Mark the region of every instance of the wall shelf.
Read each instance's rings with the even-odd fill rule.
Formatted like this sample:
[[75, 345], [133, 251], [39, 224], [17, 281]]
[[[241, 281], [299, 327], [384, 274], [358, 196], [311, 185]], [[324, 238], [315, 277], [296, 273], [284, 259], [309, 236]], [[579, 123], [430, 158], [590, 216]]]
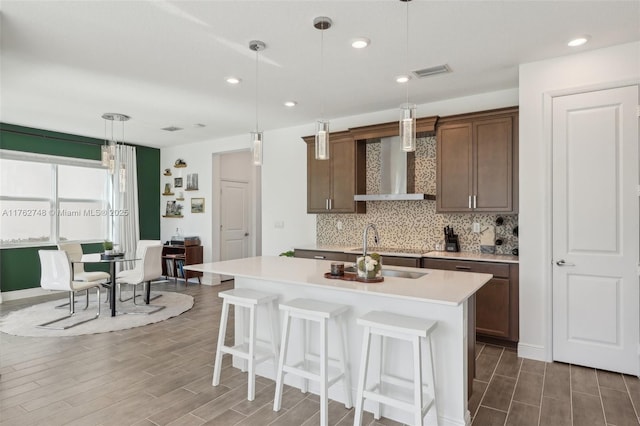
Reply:
[[182, 218], [185, 216], [181, 215], [164, 215], [161, 217], [166, 218]]

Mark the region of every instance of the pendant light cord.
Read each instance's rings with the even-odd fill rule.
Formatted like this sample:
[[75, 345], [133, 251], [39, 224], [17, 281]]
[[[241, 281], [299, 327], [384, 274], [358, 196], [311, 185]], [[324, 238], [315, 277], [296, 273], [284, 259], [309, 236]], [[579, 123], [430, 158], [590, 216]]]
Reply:
[[[320, 80], [320, 88], [324, 88], [324, 51], [324, 25], [321, 30], [321, 47], [320, 70], [321, 75]], [[325, 97], [326, 95], [325, 90], [322, 90], [323, 94], [322, 93], [321, 106], [321, 119], [324, 120], [324, 109]]]
[[407, 106], [409, 103], [409, 84], [410, 80], [409, 61], [409, 1], [405, 1], [406, 5], [406, 20], [405, 24], [406, 32], [406, 65], [407, 75], [408, 79], [406, 85], [406, 100]]
[[259, 62], [258, 53], [259, 49], [255, 49], [256, 59], [256, 73], [255, 94], [255, 122], [256, 134], [259, 130], [258, 123], [258, 70]]

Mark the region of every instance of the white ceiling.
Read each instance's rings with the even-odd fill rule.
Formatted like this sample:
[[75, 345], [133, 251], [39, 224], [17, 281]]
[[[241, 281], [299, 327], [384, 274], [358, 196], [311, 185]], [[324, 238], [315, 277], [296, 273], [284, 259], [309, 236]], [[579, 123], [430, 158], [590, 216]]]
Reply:
[[[315, 122], [320, 115], [323, 99], [326, 118], [340, 117], [394, 108], [404, 102], [405, 87], [394, 82], [394, 76], [406, 73], [405, 15], [406, 4], [397, 0], [360, 1], [164, 1], [27, 1], [1, 0], [0, 122], [101, 138], [105, 136], [103, 112], [119, 112], [133, 117], [125, 126], [125, 141], [149, 146], [162, 147], [248, 133], [255, 128], [255, 55], [247, 45], [253, 39], [263, 40], [268, 48], [259, 54], [259, 122], [261, 131]], [[413, 70], [446, 63], [454, 72], [410, 82], [410, 101], [420, 103], [518, 87], [518, 64], [640, 40], [640, 1], [439, 1], [415, 0], [409, 3], [410, 21], [409, 68]], [[311, 25], [315, 16], [329, 16], [335, 25], [324, 33], [324, 73], [320, 73], [320, 32]], [[569, 48], [566, 41], [581, 34], [590, 34], [591, 42], [579, 48]], [[355, 51], [349, 42], [360, 35], [372, 39], [369, 48]], [[229, 86], [224, 79], [232, 74], [243, 79], [242, 85]], [[299, 103], [294, 109], [284, 108], [283, 101], [293, 99]], [[162, 131], [167, 125], [185, 128], [177, 132]]]

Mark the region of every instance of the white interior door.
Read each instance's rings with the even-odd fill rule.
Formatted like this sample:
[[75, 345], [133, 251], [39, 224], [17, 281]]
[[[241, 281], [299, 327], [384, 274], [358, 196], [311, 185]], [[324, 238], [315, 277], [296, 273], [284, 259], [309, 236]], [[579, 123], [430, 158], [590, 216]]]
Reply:
[[638, 175], [638, 86], [627, 86], [618, 88], [557, 97], [553, 99], [553, 141], [553, 356], [554, 360], [636, 375], [640, 374], [639, 350], [639, 290], [638, 267], [639, 240]]
[[221, 260], [229, 260], [249, 257], [249, 194], [248, 183], [244, 182], [223, 181], [221, 183], [221, 253]]

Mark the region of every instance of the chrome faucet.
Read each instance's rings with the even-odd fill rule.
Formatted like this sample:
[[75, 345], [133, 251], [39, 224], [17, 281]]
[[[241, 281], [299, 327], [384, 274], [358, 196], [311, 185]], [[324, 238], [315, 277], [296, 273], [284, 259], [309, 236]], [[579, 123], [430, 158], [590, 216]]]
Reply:
[[374, 232], [374, 241], [376, 245], [379, 243], [379, 237], [378, 232], [376, 227], [373, 223], [369, 223], [365, 226], [363, 234], [363, 257], [367, 257], [367, 249], [368, 231], [371, 227], [372, 228]]

